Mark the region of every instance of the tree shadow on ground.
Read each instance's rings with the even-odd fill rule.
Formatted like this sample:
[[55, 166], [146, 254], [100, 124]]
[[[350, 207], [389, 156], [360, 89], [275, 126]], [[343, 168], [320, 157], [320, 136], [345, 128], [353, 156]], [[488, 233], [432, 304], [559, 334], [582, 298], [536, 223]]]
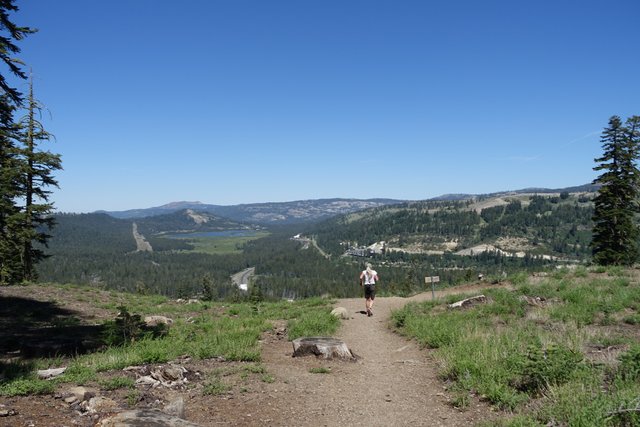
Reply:
[[102, 346], [102, 325], [83, 325], [76, 312], [59, 307], [55, 302], [46, 302], [24, 298], [0, 296], [0, 359], [3, 364], [43, 357], [70, 357], [92, 351]]

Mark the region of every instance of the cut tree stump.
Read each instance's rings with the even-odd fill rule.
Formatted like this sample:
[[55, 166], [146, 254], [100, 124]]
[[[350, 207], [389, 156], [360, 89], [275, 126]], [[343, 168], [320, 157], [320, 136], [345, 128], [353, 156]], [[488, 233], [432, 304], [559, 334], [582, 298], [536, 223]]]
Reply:
[[292, 357], [298, 357], [310, 355], [314, 355], [319, 358], [326, 359], [336, 359], [353, 361], [357, 359], [357, 356], [352, 353], [343, 341], [330, 337], [303, 337], [294, 340], [292, 343], [294, 352]]

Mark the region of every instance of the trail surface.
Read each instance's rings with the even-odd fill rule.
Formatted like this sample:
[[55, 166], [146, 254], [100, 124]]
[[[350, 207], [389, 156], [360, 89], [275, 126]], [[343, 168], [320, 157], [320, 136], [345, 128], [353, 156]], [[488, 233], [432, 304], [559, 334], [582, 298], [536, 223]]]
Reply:
[[[364, 313], [364, 299], [342, 299], [336, 305], [344, 307], [351, 313], [351, 318], [343, 321], [336, 337], [343, 340], [360, 359], [356, 362], [321, 361], [312, 357], [292, 358], [292, 344], [285, 341], [266, 343], [263, 349], [263, 358], [268, 370], [283, 382], [273, 394], [273, 400], [267, 405], [268, 411], [262, 421], [275, 425], [322, 426], [406, 426], [410, 425], [431, 426], [450, 426], [473, 425], [492, 416], [492, 412], [484, 404], [474, 403], [462, 412], [449, 404], [449, 397], [442, 382], [438, 379], [436, 366], [428, 350], [421, 350], [416, 343], [392, 332], [388, 327], [391, 311], [400, 308], [408, 302], [431, 299], [431, 292], [407, 299], [395, 297], [377, 298], [374, 307], [374, 317], [367, 317]], [[310, 373], [309, 368], [322, 367], [332, 370], [327, 374]], [[456, 288], [455, 293], [476, 290], [480, 287]], [[436, 296], [442, 296], [445, 292], [439, 292]]]

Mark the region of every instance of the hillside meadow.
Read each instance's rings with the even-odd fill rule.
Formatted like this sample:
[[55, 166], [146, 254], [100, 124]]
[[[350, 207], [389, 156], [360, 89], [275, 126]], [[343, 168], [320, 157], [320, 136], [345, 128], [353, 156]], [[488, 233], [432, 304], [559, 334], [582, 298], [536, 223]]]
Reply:
[[[602, 426], [639, 425], [640, 419], [640, 272], [635, 269], [582, 267], [552, 271], [534, 276], [523, 273], [514, 274], [499, 286], [488, 284], [482, 292], [487, 298], [486, 302], [461, 310], [451, 310], [446, 305], [478, 293], [453, 295], [422, 303], [411, 303], [392, 313], [388, 326], [420, 344], [428, 360], [435, 364], [450, 403], [461, 411], [480, 403], [490, 405], [499, 416], [497, 420], [481, 422], [483, 426]], [[19, 412], [61, 410], [56, 402], [67, 388], [81, 384], [117, 401], [121, 407], [138, 408], [149, 404], [149, 392], [136, 383], [125, 367], [180, 363], [194, 374], [184, 390], [207, 406], [208, 399], [227, 399], [261, 393], [265, 386], [277, 380], [262, 359], [261, 348], [265, 339], [294, 339], [301, 336], [333, 336], [341, 325], [330, 313], [336, 300], [315, 298], [292, 301], [262, 301], [258, 296], [239, 302], [212, 302], [173, 300], [163, 296], [130, 294], [74, 285], [45, 284], [1, 288], [3, 335], [0, 392]], [[175, 320], [169, 328], [147, 328], [141, 320], [148, 315], [165, 315]], [[38, 379], [36, 370], [67, 367], [63, 375], [51, 380]], [[314, 367], [312, 373], [336, 375], [329, 370]], [[47, 345], [31, 346], [35, 340], [40, 340]]]
[[463, 310], [449, 310], [446, 305], [472, 295], [454, 295], [441, 300], [410, 304], [392, 314], [392, 324], [396, 330], [416, 340], [432, 353], [438, 365], [441, 378], [453, 396], [453, 404], [463, 409], [476, 399], [488, 402], [505, 414], [500, 426], [631, 426], [640, 424], [640, 288], [638, 271], [618, 268], [598, 268], [589, 270], [583, 267], [570, 271], [565, 269], [540, 277], [530, 277], [523, 274], [512, 277], [512, 290], [489, 288], [483, 291], [489, 302]]

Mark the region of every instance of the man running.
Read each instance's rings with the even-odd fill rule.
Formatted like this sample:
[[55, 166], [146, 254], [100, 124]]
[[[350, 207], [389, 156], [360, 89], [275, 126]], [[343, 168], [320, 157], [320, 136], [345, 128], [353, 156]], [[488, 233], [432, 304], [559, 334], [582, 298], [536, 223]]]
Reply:
[[375, 297], [375, 284], [379, 279], [376, 271], [372, 269], [372, 265], [370, 263], [366, 263], [366, 268], [360, 275], [360, 286], [364, 286], [364, 295], [366, 300], [365, 303], [367, 316], [369, 317], [373, 316], [372, 308]]

